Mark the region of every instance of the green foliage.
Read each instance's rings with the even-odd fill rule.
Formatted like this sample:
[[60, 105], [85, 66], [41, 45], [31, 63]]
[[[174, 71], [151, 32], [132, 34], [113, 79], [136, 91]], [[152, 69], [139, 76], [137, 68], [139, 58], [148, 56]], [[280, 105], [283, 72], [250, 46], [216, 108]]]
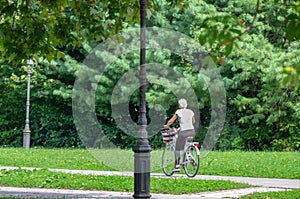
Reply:
[[[19, 0], [14, 1], [6, 0], [1, 1], [0, 15], [2, 16], [0, 22], [0, 57], [6, 59], [16, 65], [22, 61], [34, 57], [39, 57], [47, 59], [49, 61], [62, 56], [58, 49], [61, 47], [70, 47], [75, 48], [82, 45], [86, 41], [101, 41], [113, 34], [115, 34], [120, 30], [139, 21], [139, 0], [129, 1], [124, 1], [120, 4], [119, 1], [100, 0], [80, 1], [70, 1], [66, 0], [58, 1], [33, 1], [29, 0], [25, 1]], [[187, 8], [187, 4], [181, 0], [168, 0], [167, 2], [173, 5], [177, 5], [181, 9]], [[154, 9], [154, 5], [150, 2], [148, 4], [148, 15], [150, 16]]]
[[[29, 57], [36, 56], [47, 58], [49, 62], [54, 58], [60, 56], [59, 51], [55, 48], [63, 46], [79, 46], [87, 39], [95, 39], [100, 41], [108, 35], [121, 28], [122, 17], [127, 7], [132, 7], [132, 13], [136, 13], [137, 5], [137, 1], [120, 4], [115, 2], [101, 1], [37, 1], [5, 1], [2, 2], [0, 13], [3, 17], [0, 24], [1, 28], [0, 37], [2, 42], [0, 44], [1, 56], [12, 62], [17, 63], [23, 59], [28, 59]], [[129, 18], [129, 22], [136, 20], [137, 16]]]
[[[11, 67], [3, 62], [0, 67], [0, 71], [1, 77], [0, 83], [1, 91], [4, 93], [0, 99], [1, 108], [0, 111], [1, 116], [0, 123], [1, 134], [0, 135], [1, 145], [5, 145], [18, 146], [21, 139], [23, 128], [25, 124], [25, 114], [26, 92], [19, 92], [25, 90], [26, 90], [26, 84], [23, 83], [26, 79], [24, 68], [19, 68]], [[24, 121], [23, 125], [20, 124]], [[19, 102], [22, 100], [23, 103]]]
[[[294, 150], [300, 150], [299, 119], [300, 106], [299, 102], [300, 68], [299, 53], [299, 3], [295, 1], [253, 1], [223, 0], [189, 1], [148, 1], [148, 25], [176, 30], [198, 40], [217, 63], [222, 74], [227, 93], [227, 119], [217, 149]], [[0, 11], [1, 15], [0, 28], [0, 56], [2, 60], [0, 67], [0, 89], [3, 94], [0, 100], [0, 145], [21, 146], [23, 126], [24, 128], [27, 76], [27, 69], [21, 64], [24, 60], [35, 57], [39, 64], [32, 69], [30, 120], [33, 146], [64, 147], [81, 146], [82, 142], [76, 132], [72, 114], [72, 95], [74, 81], [80, 65], [92, 48], [121, 29], [138, 25], [139, 1], [125, 1], [121, 4], [114, 1], [63, 1], [2, 1]], [[97, 88], [95, 109], [99, 124], [109, 139], [122, 148], [131, 147], [135, 142], [134, 138], [117, 128], [111, 112], [111, 94], [121, 76], [140, 64], [138, 51], [121, 56], [119, 60], [106, 68], [97, 85], [91, 85]], [[191, 84], [199, 100], [198, 107], [201, 110], [199, 132], [196, 139], [201, 141], [207, 132], [211, 117], [211, 101], [207, 86], [202, 76], [195, 71], [191, 63], [171, 52], [160, 52], [148, 49], [147, 54], [147, 61], [171, 66]], [[147, 88], [147, 107], [149, 113], [159, 103], [167, 112], [170, 117], [176, 109], [176, 100], [171, 90], [154, 84], [149, 84]], [[138, 92], [134, 92], [130, 100], [130, 115], [136, 122], [138, 114]], [[159, 135], [155, 135], [150, 140], [154, 149], [163, 146]], [[95, 122], [83, 128], [92, 128], [99, 125]], [[98, 148], [100, 140], [91, 140]], [[86, 98], [84, 103], [91, 104], [90, 98]], [[148, 123], [152, 118], [148, 116]]]
[[[253, 36], [245, 38], [248, 43], [240, 44], [241, 48], [228, 57], [227, 65], [223, 69], [226, 80], [227, 89], [229, 96], [229, 105], [235, 112], [230, 111], [229, 117], [231, 121], [237, 122], [236, 124], [230, 123], [230, 125], [238, 126], [245, 130], [239, 131], [239, 137], [243, 138], [242, 148], [256, 149], [293, 150], [298, 150], [298, 141], [299, 123], [297, 122], [299, 94], [289, 87], [282, 87], [281, 83], [284, 79], [285, 75], [281, 73], [282, 69], [282, 64], [289, 64], [294, 61], [289, 61], [289, 57], [295, 56], [294, 52], [286, 53], [283, 51], [276, 52], [273, 46], [259, 36]], [[235, 74], [231, 77], [227, 76], [233, 71]], [[287, 144], [290, 140], [294, 144]]]
[[286, 36], [289, 41], [298, 40], [300, 39], [300, 30], [299, 32], [300, 24], [299, 20], [300, 18], [300, 5], [299, 1], [292, 1], [293, 6], [289, 11], [289, 12], [287, 16], [286, 35]]
[[[214, 5], [217, 5], [217, 9], [225, 13], [235, 13], [231, 19], [236, 18], [242, 29], [245, 25], [251, 28], [242, 34], [236, 37], [236, 48], [229, 50], [230, 54], [226, 56], [216, 49], [214, 54], [218, 56], [218, 62], [222, 68], [222, 73], [227, 90], [228, 102], [227, 123], [223, 131], [222, 138], [219, 142], [218, 148], [223, 149], [233, 148], [236, 149], [253, 149], [294, 150], [298, 150], [298, 141], [299, 134], [295, 133], [299, 128], [299, 124], [296, 117], [297, 113], [299, 97], [297, 93], [299, 76], [297, 74], [297, 66], [299, 61], [293, 57], [297, 57], [298, 43], [294, 42], [290, 43], [287, 51], [287, 41], [284, 37], [285, 33], [283, 27], [285, 27], [286, 15], [294, 9], [293, 2], [285, 1], [281, 1], [274, 5], [271, 0], [267, 3], [261, 2], [259, 9], [255, 9], [255, 4], [250, 1], [213, 1]], [[221, 30], [224, 23], [219, 23]], [[253, 21], [254, 16], [257, 15], [257, 20]], [[204, 41], [205, 46], [210, 42]], [[240, 4], [246, 4], [250, 6], [243, 6]], [[205, 48], [209, 48], [213, 45], [209, 45]], [[220, 21], [224, 18], [216, 19]], [[221, 42], [214, 42], [218, 44]], [[242, 7], [246, 8], [246, 11]]]
[[[66, 62], [58, 64], [53, 62], [51, 64], [41, 61], [39, 65], [33, 67], [31, 76], [30, 117], [31, 142], [33, 146], [63, 147], [80, 146], [80, 141], [73, 123], [71, 107], [71, 91], [74, 78], [73, 74], [76, 67], [73, 62], [71, 65], [68, 57]], [[22, 142], [22, 132], [25, 125], [26, 94], [27, 84], [27, 71], [26, 67], [13, 67], [2, 63], [0, 72], [3, 77], [2, 86], [6, 96], [1, 98], [1, 117], [0, 130], [1, 145], [21, 146]]]

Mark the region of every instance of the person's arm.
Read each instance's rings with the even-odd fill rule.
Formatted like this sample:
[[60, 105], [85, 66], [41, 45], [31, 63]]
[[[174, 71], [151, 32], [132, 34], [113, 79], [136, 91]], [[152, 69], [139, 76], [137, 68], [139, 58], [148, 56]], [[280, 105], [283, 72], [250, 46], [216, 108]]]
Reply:
[[166, 125], [164, 125], [164, 128], [169, 128], [169, 127], [177, 118], [177, 114], [174, 114], [170, 120], [168, 121]]
[[192, 124], [195, 124], [195, 117], [193, 115], [192, 120]]

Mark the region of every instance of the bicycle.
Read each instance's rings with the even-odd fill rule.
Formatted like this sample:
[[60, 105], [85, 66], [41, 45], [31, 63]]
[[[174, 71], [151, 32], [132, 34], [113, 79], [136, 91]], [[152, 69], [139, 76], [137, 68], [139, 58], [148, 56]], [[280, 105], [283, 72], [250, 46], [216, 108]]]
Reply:
[[[188, 177], [192, 177], [196, 176], [199, 170], [200, 164], [200, 152], [198, 148], [199, 144], [198, 142], [193, 142], [193, 137], [188, 137], [186, 140], [185, 146], [183, 152], [180, 157], [180, 164], [183, 169], [184, 169], [185, 173]], [[162, 130], [161, 131], [162, 137], [165, 144], [164, 153], [163, 151], [162, 160], [162, 169], [166, 176], [171, 176], [175, 173], [172, 171], [174, 167], [175, 161], [175, 146], [179, 131], [179, 129], [164, 129]]]

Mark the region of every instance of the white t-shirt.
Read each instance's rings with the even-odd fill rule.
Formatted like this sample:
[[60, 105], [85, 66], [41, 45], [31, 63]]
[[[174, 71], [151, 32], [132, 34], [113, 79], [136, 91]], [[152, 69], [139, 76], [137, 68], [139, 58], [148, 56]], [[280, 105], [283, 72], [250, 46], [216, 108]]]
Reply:
[[179, 120], [181, 131], [185, 130], [189, 130], [194, 129], [193, 123], [193, 119], [192, 119], [194, 115], [194, 112], [192, 110], [188, 109], [179, 109], [174, 113], [177, 114]]

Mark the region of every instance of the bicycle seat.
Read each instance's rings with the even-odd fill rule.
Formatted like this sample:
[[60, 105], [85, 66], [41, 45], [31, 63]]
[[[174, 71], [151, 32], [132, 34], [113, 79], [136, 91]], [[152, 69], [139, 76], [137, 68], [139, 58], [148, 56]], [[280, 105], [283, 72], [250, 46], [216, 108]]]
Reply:
[[186, 139], [186, 140], [191, 141], [195, 138], [192, 136], [188, 136]]

